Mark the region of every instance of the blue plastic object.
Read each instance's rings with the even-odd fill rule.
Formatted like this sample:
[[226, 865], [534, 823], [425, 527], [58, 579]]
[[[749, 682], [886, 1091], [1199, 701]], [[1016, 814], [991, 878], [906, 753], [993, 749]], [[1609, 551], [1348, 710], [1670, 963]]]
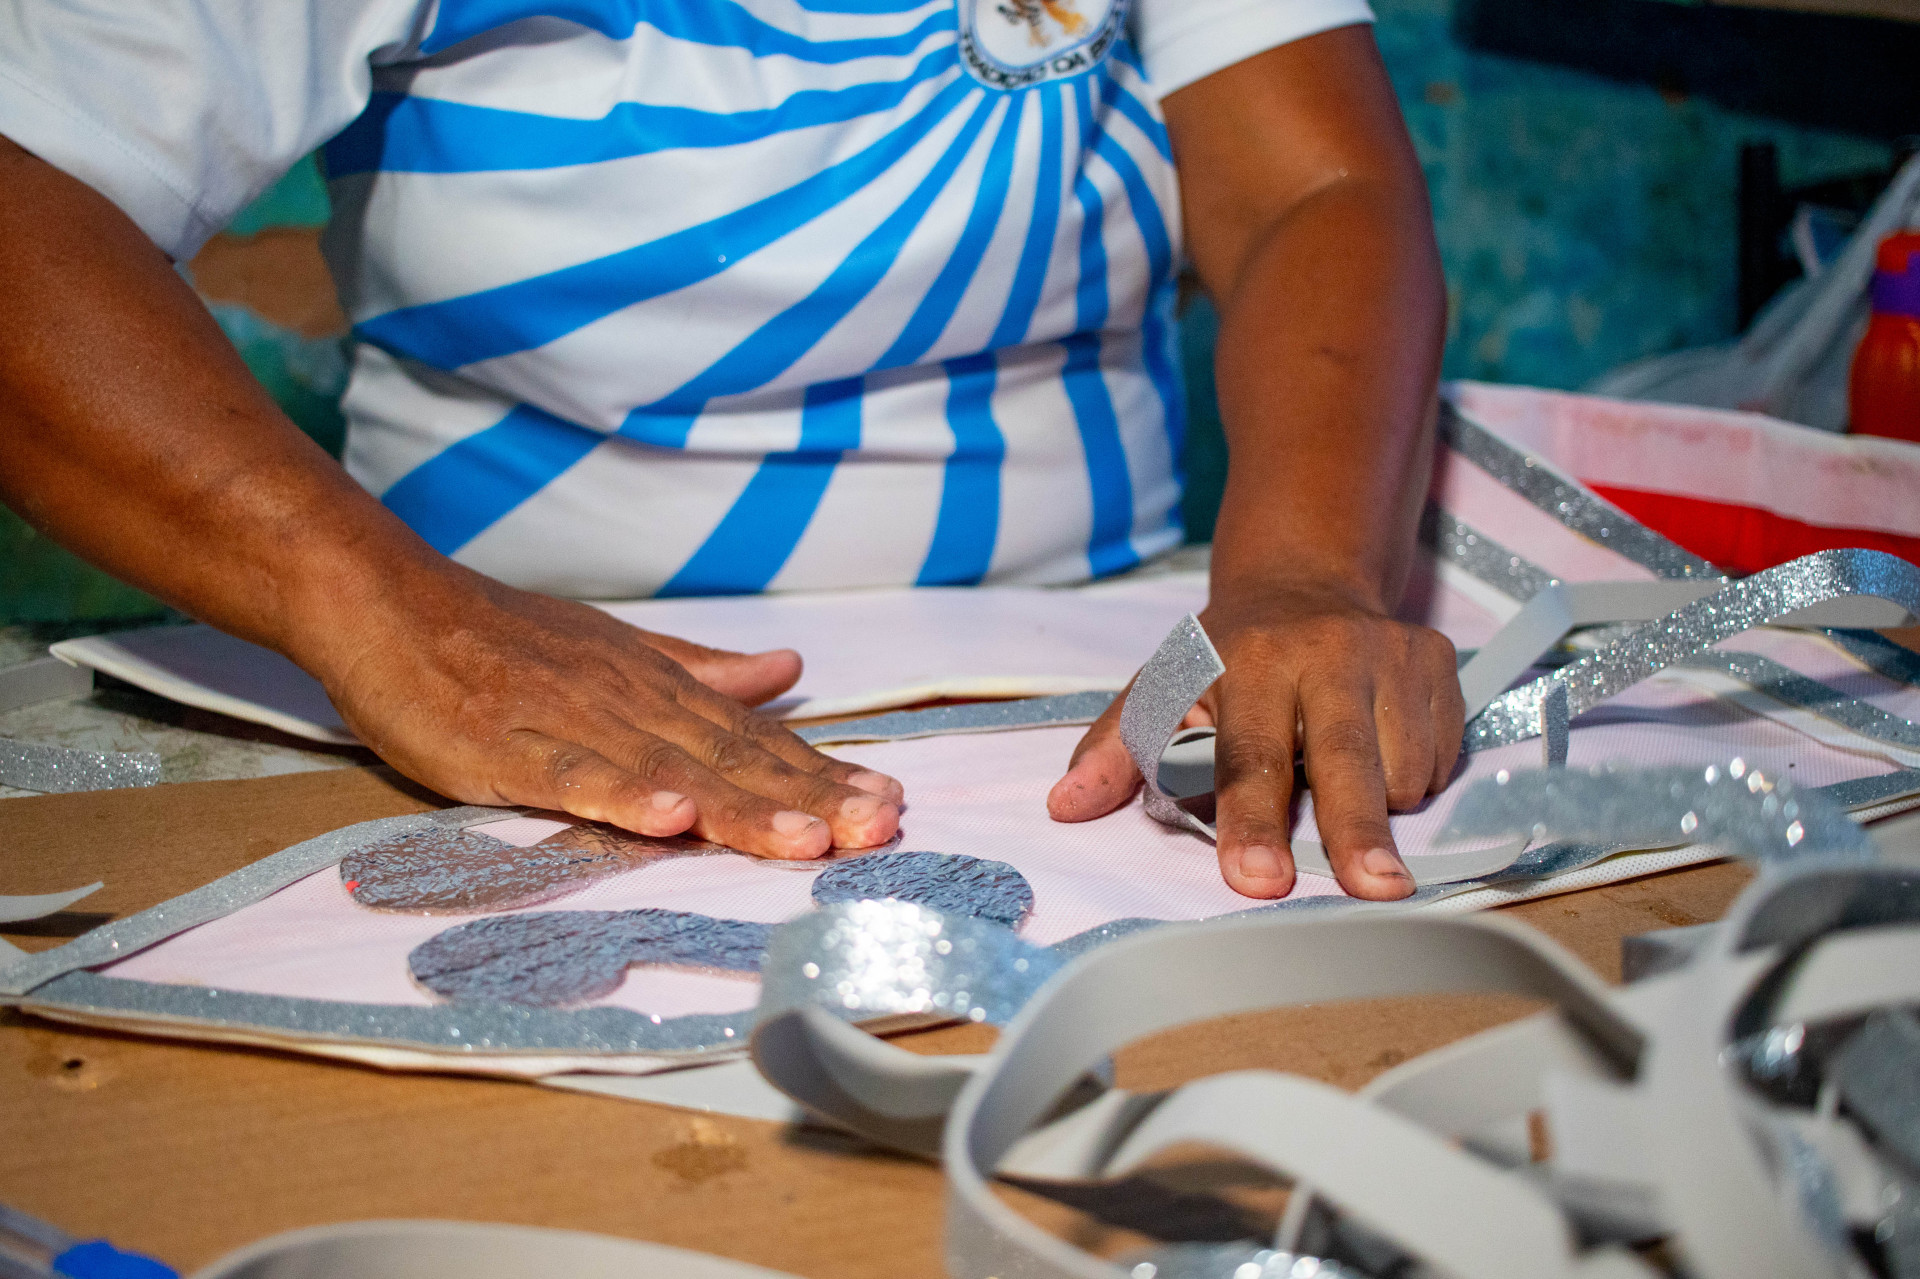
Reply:
[[52, 1259], [52, 1268], [56, 1274], [72, 1279], [179, 1279], [177, 1272], [161, 1263], [145, 1256], [116, 1249], [104, 1240], [94, 1240], [73, 1245]]

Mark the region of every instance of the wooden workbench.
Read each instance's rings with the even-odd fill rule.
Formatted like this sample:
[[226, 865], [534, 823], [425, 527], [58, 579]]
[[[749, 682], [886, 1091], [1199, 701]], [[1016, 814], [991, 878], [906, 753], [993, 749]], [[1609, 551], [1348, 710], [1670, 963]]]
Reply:
[[[941, 1187], [938, 1169], [830, 1133], [548, 1090], [524, 1083], [379, 1071], [285, 1054], [83, 1031], [0, 1012], [0, 1199], [87, 1237], [103, 1236], [189, 1271], [250, 1240], [293, 1227], [371, 1217], [433, 1217], [547, 1225], [623, 1235], [704, 1250], [819, 1279], [940, 1275]], [[43, 893], [103, 878], [107, 886], [66, 916], [0, 928], [17, 946], [42, 950], [97, 924], [165, 900], [295, 842], [356, 821], [421, 810], [440, 803], [381, 770], [353, 770], [10, 801], [0, 804], [0, 894]], [[1450, 997], [1383, 1001], [1244, 1016], [1169, 1033], [1127, 1049], [1117, 1064], [1123, 1087], [1162, 1087], [1215, 1070], [1265, 1065], [1352, 1087], [1409, 1056], [1527, 1011], [1532, 1005], [1506, 998]], [[1718, 918], [1748, 875], [1724, 862], [1522, 904], [1508, 912], [1546, 931], [1614, 980], [1621, 936]], [[1168, 1237], [1240, 1238], [1260, 1230], [1261, 1203], [1201, 1196], [1175, 1181], [1144, 1175], [1132, 1185], [1074, 1196], [1071, 1205], [1018, 1191], [1025, 1208], [1078, 1243], [1106, 1251], [1147, 1242], [1151, 1236], [1103, 1223], [1120, 1212]], [[969, 1027], [914, 1036], [909, 1047], [970, 1052], [990, 1042], [990, 1031]]]

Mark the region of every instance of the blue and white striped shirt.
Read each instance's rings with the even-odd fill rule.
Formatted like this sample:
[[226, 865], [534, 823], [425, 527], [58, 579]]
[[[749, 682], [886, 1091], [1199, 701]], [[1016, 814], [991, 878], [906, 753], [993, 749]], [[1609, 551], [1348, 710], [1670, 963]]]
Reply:
[[436, 548], [512, 584], [593, 597], [998, 581], [1061, 582], [1118, 571], [1176, 542], [1181, 412], [1170, 315], [1180, 238], [1178, 192], [1158, 95], [1264, 48], [1369, 17], [1363, 0], [1134, 0], [975, 0], [169, 0], [149, 6], [47, 0], [1, 17], [0, 130], [114, 197], [167, 250], [186, 256], [257, 188], [322, 138], [336, 212], [325, 245], [358, 341], [347, 407], [349, 469]]

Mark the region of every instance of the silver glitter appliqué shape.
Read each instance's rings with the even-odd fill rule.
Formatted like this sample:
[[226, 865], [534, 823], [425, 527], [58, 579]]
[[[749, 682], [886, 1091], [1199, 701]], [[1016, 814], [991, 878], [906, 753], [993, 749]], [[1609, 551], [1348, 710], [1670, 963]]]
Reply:
[[1733, 583], [1636, 630], [1547, 676], [1498, 697], [1467, 726], [1463, 745], [1470, 752], [1526, 740], [1539, 734], [1541, 703], [1550, 685], [1566, 688], [1570, 714], [1576, 717], [1657, 672], [1704, 653], [1720, 641], [1815, 605], [1851, 596], [1871, 596], [1893, 602], [1920, 615], [1920, 569], [1883, 551], [1853, 549], [1818, 552]]
[[1225, 670], [1224, 663], [1195, 615], [1190, 614], [1178, 622], [1138, 674], [1123, 704], [1119, 725], [1122, 741], [1144, 780], [1143, 804], [1148, 814], [1158, 821], [1214, 838], [1214, 828], [1186, 810], [1161, 785], [1158, 765], [1187, 713]]
[[860, 900], [897, 900], [917, 904], [945, 914], [982, 918], [1015, 929], [1034, 907], [1033, 887], [1017, 869], [1003, 862], [935, 852], [905, 851], [862, 856], [831, 865], [816, 878], [810, 890], [814, 901], [821, 906]]
[[1007, 929], [986, 920], [946, 915], [909, 902], [869, 900], [831, 904], [775, 928], [762, 967], [760, 1014], [814, 1004], [854, 1022], [886, 1014], [933, 1014], [1004, 1025], [1064, 962], [1059, 956], [1024, 942]]
[[578, 824], [523, 848], [472, 830], [426, 829], [357, 850], [341, 860], [340, 876], [356, 903], [373, 909], [425, 913], [475, 913], [513, 908], [551, 900], [583, 886], [586, 882], [664, 858], [735, 851], [722, 846], [691, 839], [647, 837], [596, 824]]
[[617, 989], [630, 965], [663, 964], [748, 972], [758, 969], [772, 927], [767, 924], [650, 908], [625, 911], [565, 911], [496, 916], [454, 926], [416, 947], [407, 958], [413, 979], [439, 996], [457, 1002], [487, 1002], [552, 1007], [581, 1004]]
[[150, 752], [96, 752], [0, 738], [0, 784], [18, 789], [40, 793], [74, 793], [113, 789], [149, 787], [160, 783], [162, 771], [160, 756]]
[[1444, 396], [1439, 401], [1438, 432], [1452, 449], [1559, 523], [1665, 578], [1723, 577], [1718, 569], [1555, 473], [1544, 461], [1524, 452], [1459, 412]]
[[1605, 841], [1650, 849], [1685, 843], [1709, 844], [1763, 862], [1782, 862], [1821, 854], [1873, 858], [1873, 847], [1866, 833], [1827, 797], [1765, 774], [1736, 758], [1730, 764], [1612, 772], [1559, 769], [1501, 774], [1473, 785], [1462, 795], [1440, 837], [1443, 841], [1530, 833], [1534, 837]]

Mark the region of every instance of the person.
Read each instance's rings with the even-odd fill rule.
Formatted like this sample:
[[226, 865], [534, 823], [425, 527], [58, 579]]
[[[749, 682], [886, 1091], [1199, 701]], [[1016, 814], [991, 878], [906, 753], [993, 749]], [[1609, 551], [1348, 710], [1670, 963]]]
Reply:
[[[1299, 751], [1328, 854], [1349, 893], [1391, 899], [1412, 891], [1386, 819], [1445, 784], [1458, 752], [1463, 710], [1447, 640], [1394, 618], [1428, 478], [1445, 301], [1422, 176], [1373, 41], [1365, 0], [1058, 0], [156, 0], [137, 6], [42, 0], [0, 11], [0, 497], [49, 537], [199, 619], [285, 654], [320, 680], [358, 737], [407, 775], [458, 801], [546, 806], [654, 836], [688, 832], [766, 857], [805, 858], [888, 840], [905, 801], [897, 781], [818, 754], [755, 707], [795, 683], [797, 653], [726, 653], [626, 627], [577, 599], [925, 583], [1066, 582], [1122, 571], [1176, 543], [1180, 413], [1170, 316], [1183, 255], [1219, 308], [1218, 391], [1231, 456], [1203, 619], [1228, 667], [1197, 713], [1218, 723], [1218, 858], [1230, 886], [1258, 898], [1292, 887], [1288, 817]], [[278, 413], [174, 268], [289, 166], [321, 143], [335, 210], [325, 247], [356, 337], [344, 471]], [[1087, 732], [1047, 802], [1062, 822], [1113, 812], [1140, 784], [1109, 714]]]

